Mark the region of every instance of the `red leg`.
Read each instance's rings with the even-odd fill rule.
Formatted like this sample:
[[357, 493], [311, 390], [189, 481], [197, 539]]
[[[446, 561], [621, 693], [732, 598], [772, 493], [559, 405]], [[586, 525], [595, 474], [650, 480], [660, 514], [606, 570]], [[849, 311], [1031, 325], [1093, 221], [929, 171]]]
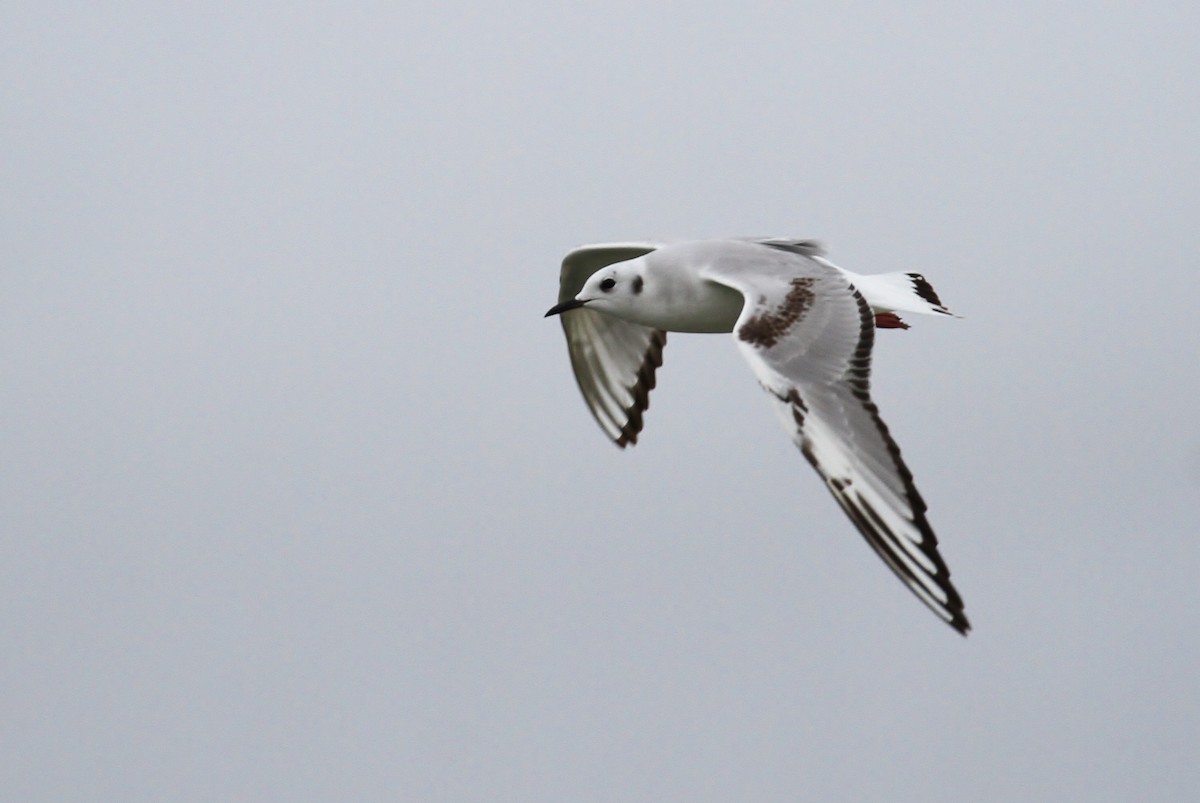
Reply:
[[897, 314], [890, 312], [876, 313], [875, 318], [875, 325], [877, 329], [909, 329], [909, 325], [902, 321]]

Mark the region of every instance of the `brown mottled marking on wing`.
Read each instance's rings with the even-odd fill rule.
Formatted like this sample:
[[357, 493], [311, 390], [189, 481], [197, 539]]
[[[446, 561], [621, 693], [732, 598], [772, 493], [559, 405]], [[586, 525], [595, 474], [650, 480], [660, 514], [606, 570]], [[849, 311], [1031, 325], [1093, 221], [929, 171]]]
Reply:
[[812, 289], [815, 279], [811, 277], [796, 277], [791, 280], [790, 284], [792, 288], [781, 304], [773, 312], [760, 312], [749, 319], [737, 332], [740, 339], [762, 349], [772, 348], [788, 332], [812, 305], [814, 298]]
[[649, 407], [649, 393], [656, 385], [655, 370], [662, 365], [662, 352], [667, 340], [666, 332], [658, 329], [653, 335], [642, 364], [637, 373], [637, 381], [630, 391], [634, 400], [633, 404], [624, 411], [627, 417], [627, 421], [615, 443], [623, 449], [628, 445], [636, 444], [638, 435], [643, 427], [643, 414]]

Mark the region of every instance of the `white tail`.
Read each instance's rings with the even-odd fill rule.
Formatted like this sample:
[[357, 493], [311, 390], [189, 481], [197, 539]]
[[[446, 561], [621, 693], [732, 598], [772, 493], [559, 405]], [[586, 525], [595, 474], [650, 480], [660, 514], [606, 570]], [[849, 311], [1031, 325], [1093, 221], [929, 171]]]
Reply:
[[859, 275], [839, 268], [845, 274], [877, 313], [897, 312], [953, 315], [942, 303], [932, 285], [920, 274], [912, 272], [899, 272], [871, 275]]

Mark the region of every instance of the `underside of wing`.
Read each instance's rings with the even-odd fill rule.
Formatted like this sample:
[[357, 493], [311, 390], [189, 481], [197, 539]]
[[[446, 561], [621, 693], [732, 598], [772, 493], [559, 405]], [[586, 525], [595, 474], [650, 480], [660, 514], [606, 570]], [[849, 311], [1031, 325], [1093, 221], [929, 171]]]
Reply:
[[802, 261], [782, 271], [750, 274], [712, 272], [710, 277], [742, 291], [748, 300], [733, 335], [765, 389], [774, 397], [784, 426], [866, 541], [910, 590], [952, 627], [964, 634], [969, 628], [961, 598], [950, 581], [950, 573], [938, 550], [938, 541], [925, 515], [926, 507], [896, 444], [870, 396], [869, 375], [875, 327], [873, 310], [858, 290], [836, 268], [796, 255]]
[[[649, 394], [656, 384], [655, 372], [662, 362], [662, 351], [666, 343], [666, 331], [631, 323], [584, 307], [563, 312], [561, 319], [575, 376], [584, 399], [600, 427], [620, 448], [635, 443], [643, 425], [643, 415], [649, 405]], [[586, 246], [574, 250], [564, 258], [560, 279], [559, 303], [573, 299], [591, 274], [610, 264], [638, 257], [659, 247], [650, 243], [615, 243]]]
[[666, 343], [666, 332], [630, 323], [595, 311], [582, 308], [563, 313], [562, 322], [576, 379], [586, 403], [601, 428], [620, 448], [635, 443], [643, 425], [643, 415], [649, 405], [649, 394], [656, 384], [655, 372], [662, 362], [662, 351]]

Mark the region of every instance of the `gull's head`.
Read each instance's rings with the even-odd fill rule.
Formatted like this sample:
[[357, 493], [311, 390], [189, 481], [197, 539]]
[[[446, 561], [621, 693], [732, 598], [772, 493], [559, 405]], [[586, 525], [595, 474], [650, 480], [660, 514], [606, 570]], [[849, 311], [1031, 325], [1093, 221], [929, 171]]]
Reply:
[[635, 308], [646, 287], [644, 261], [640, 258], [604, 267], [590, 276], [574, 299], [557, 305], [547, 312], [546, 316], [560, 314], [569, 310], [584, 306], [622, 317], [631, 313]]

